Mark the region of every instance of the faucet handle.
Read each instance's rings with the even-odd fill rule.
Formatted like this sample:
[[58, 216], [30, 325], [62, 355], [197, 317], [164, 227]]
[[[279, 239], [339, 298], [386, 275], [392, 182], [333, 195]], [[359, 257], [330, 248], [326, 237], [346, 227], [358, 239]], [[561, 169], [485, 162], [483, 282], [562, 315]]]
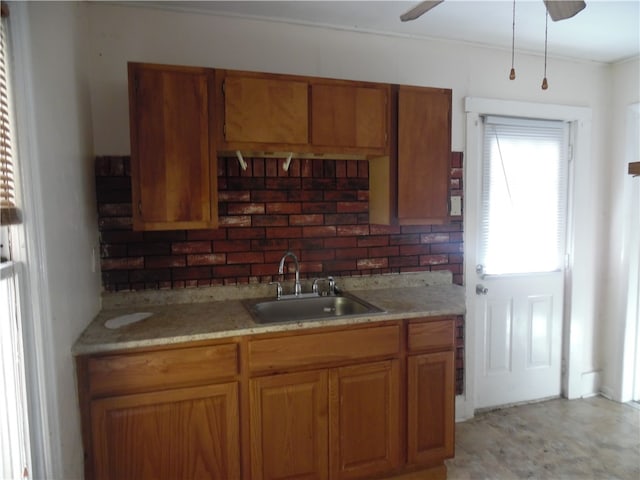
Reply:
[[283, 289], [281, 283], [278, 281], [273, 281], [268, 283], [271, 285], [275, 284], [276, 286], [276, 298], [279, 299], [281, 298], [283, 293]]

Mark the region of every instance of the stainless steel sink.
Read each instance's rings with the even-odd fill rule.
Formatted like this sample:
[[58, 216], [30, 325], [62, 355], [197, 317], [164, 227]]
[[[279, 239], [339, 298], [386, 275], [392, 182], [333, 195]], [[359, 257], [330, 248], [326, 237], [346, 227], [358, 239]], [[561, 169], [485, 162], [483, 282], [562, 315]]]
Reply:
[[341, 293], [340, 295], [326, 296], [310, 296], [275, 299], [257, 299], [245, 300], [243, 303], [256, 322], [262, 324], [287, 322], [304, 320], [340, 318], [384, 313], [385, 311], [351, 294]]

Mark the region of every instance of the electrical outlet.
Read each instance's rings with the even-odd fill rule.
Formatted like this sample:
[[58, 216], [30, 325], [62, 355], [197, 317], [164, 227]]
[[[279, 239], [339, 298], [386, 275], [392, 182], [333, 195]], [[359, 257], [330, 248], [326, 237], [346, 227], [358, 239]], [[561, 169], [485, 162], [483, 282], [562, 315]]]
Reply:
[[451, 204], [450, 215], [453, 216], [461, 216], [462, 214], [461, 207], [462, 209], [461, 200], [461, 196], [451, 196]]

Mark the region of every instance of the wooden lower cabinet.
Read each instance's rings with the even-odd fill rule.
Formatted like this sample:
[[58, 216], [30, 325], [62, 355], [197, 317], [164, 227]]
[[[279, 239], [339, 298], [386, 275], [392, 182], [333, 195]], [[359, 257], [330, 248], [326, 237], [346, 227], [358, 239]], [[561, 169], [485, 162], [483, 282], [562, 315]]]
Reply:
[[240, 454], [238, 400], [238, 382], [231, 383], [96, 399], [91, 402], [91, 416], [94, 459], [94, 475], [96, 479], [168, 479], [212, 479], [227, 480], [240, 478]]
[[400, 463], [400, 379], [398, 359], [381, 362], [336, 368], [330, 372], [330, 451], [331, 479], [341, 479], [369, 478], [395, 469]]
[[408, 447], [407, 458], [409, 464], [423, 464], [428, 465], [454, 456], [454, 433], [455, 429], [454, 418], [454, 351], [448, 351], [440, 352], [409, 356], [407, 364], [408, 368], [407, 390], [408, 396]]
[[250, 384], [251, 460], [251, 480], [293, 479], [328, 479], [327, 455], [328, 449], [328, 393], [327, 389], [328, 377], [326, 370], [276, 375], [251, 379]]
[[346, 479], [365, 478], [392, 470], [399, 465], [400, 451], [399, 420], [400, 416], [399, 387], [400, 381], [398, 360], [380, 362], [306, 372], [276, 375], [252, 379], [250, 392], [251, 426], [252, 479], [264, 480], [287, 479]]

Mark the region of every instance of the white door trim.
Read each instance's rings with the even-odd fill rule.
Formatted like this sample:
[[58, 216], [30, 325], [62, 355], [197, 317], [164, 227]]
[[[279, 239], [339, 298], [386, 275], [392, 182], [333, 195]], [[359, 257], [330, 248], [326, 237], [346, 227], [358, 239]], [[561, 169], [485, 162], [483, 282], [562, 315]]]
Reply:
[[[571, 123], [573, 140], [573, 174], [569, 191], [567, 252], [568, 256], [565, 283], [565, 313], [563, 338], [563, 395], [569, 398], [578, 398], [590, 392], [583, 392], [583, 326], [592, 323], [595, 315], [595, 269], [591, 268], [596, 257], [595, 232], [595, 218], [591, 215], [595, 180], [591, 163], [591, 108], [472, 97], [465, 97], [466, 125], [466, 142], [463, 168], [465, 189], [464, 242], [466, 251], [475, 247], [478, 227], [477, 223], [478, 205], [473, 200], [480, 188], [478, 170], [481, 166], [482, 152], [481, 130], [479, 124], [481, 114], [487, 114], [546, 119], [563, 120]], [[465, 378], [464, 399], [458, 402], [458, 418], [471, 418], [475, 409], [475, 326], [475, 310], [471, 303], [475, 295], [475, 283], [465, 279], [465, 285], [467, 302], [465, 328]], [[465, 277], [475, 273], [475, 268], [469, 255], [465, 255]], [[585, 207], [577, 211], [574, 205]]]

